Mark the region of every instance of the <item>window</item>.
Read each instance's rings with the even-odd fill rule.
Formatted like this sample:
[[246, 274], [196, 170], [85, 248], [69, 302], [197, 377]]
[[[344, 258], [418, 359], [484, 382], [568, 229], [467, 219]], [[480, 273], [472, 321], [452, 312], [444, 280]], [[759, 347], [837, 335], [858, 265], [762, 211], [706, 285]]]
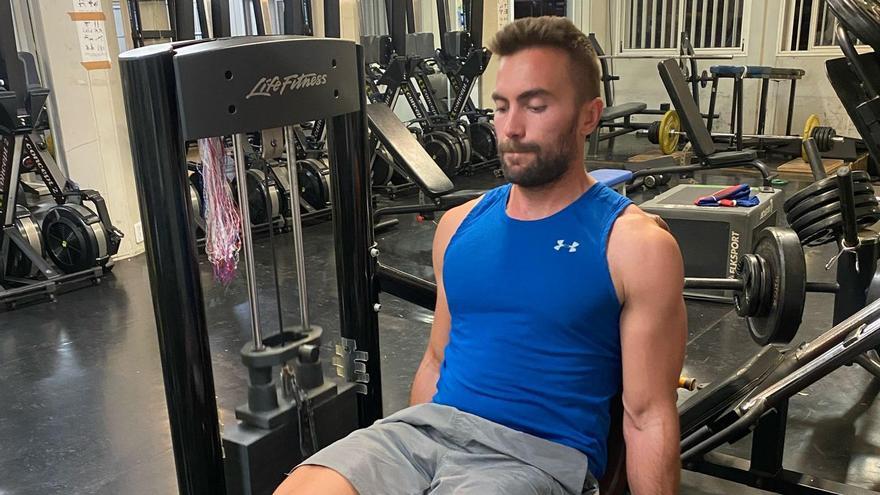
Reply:
[[556, 16], [565, 17], [567, 14], [567, 4], [566, 0], [513, 0], [514, 19], [545, 16]]
[[726, 49], [730, 51], [744, 51], [744, 19], [746, 19], [750, 0], [621, 0], [623, 5], [622, 20], [622, 41], [621, 46], [623, 50], [678, 50], [681, 32], [687, 33], [695, 49]]
[[[783, 21], [783, 36], [781, 50], [789, 52], [802, 52], [811, 51], [815, 49], [832, 48], [837, 46], [836, 30], [838, 22], [835, 16], [830, 12], [826, 0], [786, 0]], [[858, 40], [856, 44], [861, 44]]]
[[114, 21], [116, 28], [117, 40], [120, 52], [124, 52], [128, 49], [127, 45], [124, 22], [125, 22], [122, 13], [121, 6], [119, 0], [113, 0], [112, 7], [114, 17]]

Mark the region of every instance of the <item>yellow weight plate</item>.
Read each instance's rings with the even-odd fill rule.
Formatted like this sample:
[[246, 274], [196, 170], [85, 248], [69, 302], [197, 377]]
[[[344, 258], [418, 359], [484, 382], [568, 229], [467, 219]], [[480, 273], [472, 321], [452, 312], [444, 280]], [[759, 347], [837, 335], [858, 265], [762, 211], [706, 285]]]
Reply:
[[[820, 120], [817, 114], [810, 114], [805, 122], [802, 136], [802, 140], [805, 141], [810, 138], [812, 133], [813, 129], [820, 125]], [[802, 144], [802, 158], [804, 162], [809, 162], [805, 147]]]
[[664, 115], [660, 122], [659, 139], [659, 145], [662, 153], [668, 155], [674, 153], [677, 149], [681, 129], [680, 120], [675, 110], [669, 110]]

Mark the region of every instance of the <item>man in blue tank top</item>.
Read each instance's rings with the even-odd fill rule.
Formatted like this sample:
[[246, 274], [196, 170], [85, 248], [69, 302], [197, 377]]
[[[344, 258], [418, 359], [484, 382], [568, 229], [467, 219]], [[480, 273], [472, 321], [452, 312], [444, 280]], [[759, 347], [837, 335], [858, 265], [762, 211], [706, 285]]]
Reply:
[[[583, 168], [584, 139], [597, 128], [602, 111], [597, 62], [586, 37], [566, 19], [548, 17], [517, 20], [498, 33], [489, 48], [500, 60], [493, 97], [500, 156], [507, 184], [445, 214], [438, 224], [432, 251], [438, 294], [429, 344], [414, 380], [411, 397], [412, 406], [344, 438], [309, 458], [288, 477], [276, 494], [596, 494], [607, 463], [608, 432], [612, 422], [623, 422], [629, 487], [633, 494], [671, 494], [677, 491], [680, 468], [676, 387], [683, 360], [686, 332], [686, 315], [682, 296], [683, 266], [677, 243], [658, 221], [642, 212], [627, 199], [592, 179]], [[610, 406], [622, 394], [623, 417], [611, 417]]]

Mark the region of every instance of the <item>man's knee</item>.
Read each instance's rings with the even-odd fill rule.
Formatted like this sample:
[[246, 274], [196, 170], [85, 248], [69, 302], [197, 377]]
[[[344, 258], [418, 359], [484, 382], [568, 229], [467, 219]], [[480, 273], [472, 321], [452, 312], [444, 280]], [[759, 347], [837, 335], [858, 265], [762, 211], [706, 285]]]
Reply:
[[357, 491], [347, 479], [336, 471], [326, 467], [314, 465], [305, 465], [295, 469], [275, 491], [273, 495], [303, 495], [310, 494], [345, 495], [358, 495]]

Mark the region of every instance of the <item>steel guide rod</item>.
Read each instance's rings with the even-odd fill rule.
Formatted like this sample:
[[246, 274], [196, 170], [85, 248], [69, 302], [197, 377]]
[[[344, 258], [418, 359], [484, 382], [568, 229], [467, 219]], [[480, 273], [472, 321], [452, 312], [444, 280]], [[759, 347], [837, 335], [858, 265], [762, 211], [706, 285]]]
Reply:
[[296, 167], [295, 150], [295, 131], [293, 126], [284, 126], [285, 147], [287, 151], [288, 168], [288, 178], [290, 186], [290, 192], [289, 196], [291, 212], [294, 253], [297, 272], [301, 322], [303, 331], [307, 331], [310, 327], [307, 286], [303, 248], [303, 238], [300, 205], [300, 187], [298, 181], [298, 175]]
[[251, 318], [251, 326], [254, 348], [258, 351], [264, 348], [260, 323], [259, 310], [257, 300], [257, 290], [255, 276], [255, 265], [249, 208], [246, 175], [244, 144], [247, 138], [245, 134], [234, 134], [233, 139], [233, 154], [235, 166], [235, 173], [241, 220], [242, 251], [244, 251], [245, 262], [244, 269], [248, 294], [248, 301]]

